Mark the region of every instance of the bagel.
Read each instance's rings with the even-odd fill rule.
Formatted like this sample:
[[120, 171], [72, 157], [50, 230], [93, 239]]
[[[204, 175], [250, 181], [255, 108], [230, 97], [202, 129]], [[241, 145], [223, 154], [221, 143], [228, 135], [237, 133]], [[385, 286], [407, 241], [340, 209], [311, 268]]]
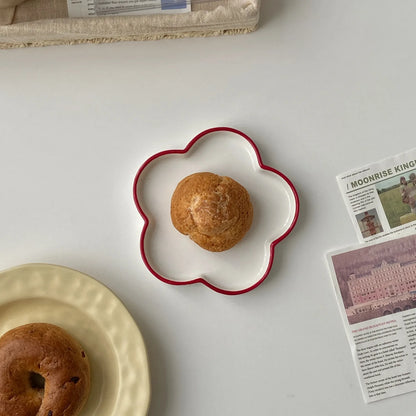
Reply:
[[88, 359], [80, 344], [61, 328], [52, 324], [42, 323], [32, 323], [17, 327], [5, 333], [0, 339], [0, 416], [20, 415], [25, 416], [73, 416], [77, 415], [87, 400], [90, 387], [90, 369]]
[[181, 233], [189, 236], [193, 241], [206, 250], [217, 252], [228, 250], [242, 239], [251, 226], [253, 215], [253, 210], [249, 195], [246, 189], [232, 178], [225, 176], [220, 176], [210, 172], [199, 172], [186, 177], [179, 182], [171, 198], [171, 219], [174, 226]]

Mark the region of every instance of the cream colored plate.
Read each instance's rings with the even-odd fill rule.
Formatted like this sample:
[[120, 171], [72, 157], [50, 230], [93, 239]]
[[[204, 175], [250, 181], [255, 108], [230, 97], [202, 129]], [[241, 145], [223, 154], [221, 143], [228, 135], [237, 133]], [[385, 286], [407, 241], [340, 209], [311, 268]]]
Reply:
[[146, 415], [150, 399], [150, 380], [145, 346], [140, 332], [131, 316], [119, 299], [107, 288], [92, 278], [77, 271], [59, 266], [43, 264], [29, 264], [0, 272], [0, 335], [17, 326], [32, 322], [46, 322], [58, 325], [67, 331], [82, 344], [89, 357], [92, 371], [92, 384], [90, 396], [80, 416], [137, 416]]

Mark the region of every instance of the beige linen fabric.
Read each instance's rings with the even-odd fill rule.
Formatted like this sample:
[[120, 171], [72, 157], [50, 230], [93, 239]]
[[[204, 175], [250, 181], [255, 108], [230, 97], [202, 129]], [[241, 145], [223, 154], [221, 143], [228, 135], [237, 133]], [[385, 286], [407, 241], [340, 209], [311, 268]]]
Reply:
[[2, 25], [7, 25], [12, 23], [14, 17], [15, 11], [15, 6], [12, 6], [10, 7], [1, 8], [0, 11], [0, 28], [1, 26]]
[[260, 0], [232, 0], [194, 1], [191, 13], [162, 14], [131, 16], [109, 16], [85, 18], [69, 18], [67, 9], [66, 0], [27, 0], [14, 8], [0, 9], [0, 48], [10, 48], [32, 46], [42, 46], [58, 44], [97, 43], [127, 40], [144, 40], [198, 36], [211, 36], [232, 33], [246, 33], [256, 29], [259, 18]]

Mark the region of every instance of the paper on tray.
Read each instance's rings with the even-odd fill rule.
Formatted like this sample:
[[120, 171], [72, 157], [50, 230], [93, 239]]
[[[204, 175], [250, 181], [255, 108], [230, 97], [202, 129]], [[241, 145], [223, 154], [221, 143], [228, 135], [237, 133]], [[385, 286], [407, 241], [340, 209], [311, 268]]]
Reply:
[[67, 0], [68, 10], [68, 17], [85, 17], [119, 15], [137, 15], [144, 14], [167, 13], [178, 13], [191, 11], [191, 0]]

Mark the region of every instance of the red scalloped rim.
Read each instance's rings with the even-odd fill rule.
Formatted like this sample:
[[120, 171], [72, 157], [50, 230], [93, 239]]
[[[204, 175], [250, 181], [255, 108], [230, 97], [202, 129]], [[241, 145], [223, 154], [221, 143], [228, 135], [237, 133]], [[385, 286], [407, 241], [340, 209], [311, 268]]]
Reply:
[[[140, 237], [140, 250], [142, 259], [149, 271], [160, 280], [168, 284], [175, 285], [188, 285], [197, 283], [201, 283], [213, 290], [219, 293], [229, 295], [236, 295], [248, 292], [260, 285], [266, 278], [269, 274], [274, 260], [274, 247], [291, 233], [298, 219], [299, 213], [299, 198], [296, 190], [293, 184], [287, 177], [277, 170], [267, 165], [263, 164], [258, 148], [250, 137], [236, 129], [228, 127], [215, 127], [203, 131], [193, 138], [184, 149], [167, 150], [155, 154], [146, 160], [139, 169], [135, 177], [133, 185], [133, 196], [136, 207], [144, 222]], [[150, 221], [144, 212], [140, 205], [137, 194], [137, 185], [140, 175], [151, 162], [160, 157], [170, 154], [184, 154], [188, 152], [197, 141], [208, 134], [221, 131], [225, 131], [237, 134], [249, 142], [255, 152], [260, 168], [270, 171], [278, 175], [287, 182], [293, 194], [296, 204], [294, 217], [286, 232], [270, 243], [270, 252], [268, 265], [262, 277], [254, 284], [247, 288], [235, 291], [229, 290], [225, 290], [213, 285], [206, 280], [200, 277], [186, 281], [177, 281], [166, 278], [153, 269], [147, 258], [144, 246], [145, 235]]]

